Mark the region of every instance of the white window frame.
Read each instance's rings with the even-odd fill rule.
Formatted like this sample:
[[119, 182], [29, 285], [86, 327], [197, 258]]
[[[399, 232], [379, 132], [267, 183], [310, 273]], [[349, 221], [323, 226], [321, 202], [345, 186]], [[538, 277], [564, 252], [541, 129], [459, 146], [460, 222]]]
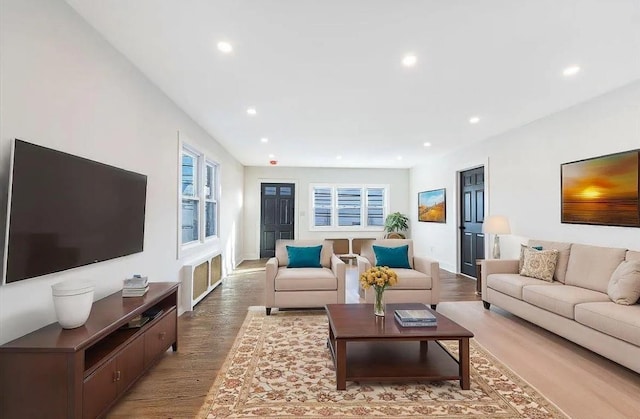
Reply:
[[[220, 180], [220, 165], [213, 160], [208, 158], [204, 153], [197, 148], [184, 142], [179, 142], [178, 163], [179, 161], [178, 180], [178, 216], [177, 229], [178, 259], [181, 255], [181, 252], [193, 248], [195, 248], [215, 239], [219, 239], [219, 232], [220, 222], [219, 218], [220, 210], [219, 200]], [[198, 239], [186, 243], [182, 243], [182, 203], [183, 199], [193, 200], [197, 202], [198, 214]], [[182, 163], [182, 157], [186, 154], [195, 158], [197, 168], [194, 171], [194, 195], [184, 195], [182, 189], [183, 168]], [[214, 220], [215, 224], [214, 229], [214, 235], [206, 236], [206, 219], [205, 215], [207, 202], [213, 202], [215, 210]], [[206, 191], [206, 170], [208, 166], [213, 167], [214, 171], [213, 177], [212, 194], [211, 198], [207, 198]]]
[[[380, 226], [372, 226], [368, 225], [368, 197], [367, 190], [374, 188], [383, 189], [383, 222], [389, 212], [389, 185], [375, 184], [339, 184], [313, 183], [309, 185], [309, 195], [310, 199], [309, 206], [311, 210], [309, 213], [309, 231], [384, 231], [384, 225]], [[338, 211], [339, 207], [338, 203], [337, 194], [338, 189], [344, 189], [347, 188], [361, 189], [360, 219], [362, 223], [358, 226], [339, 226]], [[331, 225], [327, 226], [315, 226], [315, 190], [318, 188], [326, 188], [331, 190]]]

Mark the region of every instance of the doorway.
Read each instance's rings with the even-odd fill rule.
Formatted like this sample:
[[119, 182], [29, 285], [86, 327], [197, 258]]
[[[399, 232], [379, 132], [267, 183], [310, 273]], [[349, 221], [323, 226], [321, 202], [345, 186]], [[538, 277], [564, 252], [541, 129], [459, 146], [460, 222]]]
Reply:
[[460, 231], [460, 273], [476, 278], [477, 274], [476, 263], [476, 259], [484, 259], [484, 235], [482, 231], [482, 224], [484, 220], [484, 166], [469, 170], [460, 173], [460, 223], [459, 227]]
[[294, 239], [294, 222], [295, 184], [291, 183], [261, 183], [260, 243], [260, 258], [270, 258], [275, 256], [275, 244], [278, 239]]

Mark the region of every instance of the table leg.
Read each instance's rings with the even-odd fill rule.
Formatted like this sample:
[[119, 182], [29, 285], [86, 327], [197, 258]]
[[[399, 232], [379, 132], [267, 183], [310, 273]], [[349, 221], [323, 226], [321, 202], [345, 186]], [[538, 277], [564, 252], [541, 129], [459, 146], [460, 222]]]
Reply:
[[420, 360], [422, 361], [426, 360], [428, 351], [428, 341], [420, 341]]
[[346, 390], [346, 341], [342, 339], [336, 339], [336, 386], [337, 390]]
[[459, 373], [461, 377], [460, 383], [463, 390], [470, 390], [470, 369], [469, 338], [463, 338], [458, 341], [459, 345]]

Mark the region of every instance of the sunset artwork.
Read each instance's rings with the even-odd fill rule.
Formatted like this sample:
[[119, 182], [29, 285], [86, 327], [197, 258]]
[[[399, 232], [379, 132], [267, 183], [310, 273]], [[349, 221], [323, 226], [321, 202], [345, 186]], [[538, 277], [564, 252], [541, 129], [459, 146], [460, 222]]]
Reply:
[[445, 189], [439, 189], [430, 191], [420, 192], [418, 196], [418, 220], [425, 222], [433, 222], [446, 223]]
[[563, 164], [561, 168], [562, 194], [562, 209], [561, 222], [566, 223], [593, 224], [604, 225], [640, 227], [639, 172], [640, 150], [626, 152], [575, 162]]

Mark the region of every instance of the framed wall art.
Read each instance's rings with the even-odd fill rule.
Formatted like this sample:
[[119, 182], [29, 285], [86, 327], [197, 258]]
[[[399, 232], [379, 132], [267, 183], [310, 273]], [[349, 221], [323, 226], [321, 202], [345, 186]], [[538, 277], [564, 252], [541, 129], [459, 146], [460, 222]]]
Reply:
[[634, 227], [640, 227], [640, 149], [561, 164], [561, 223], [570, 223]]
[[446, 190], [443, 188], [434, 190], [419, 192], [418, 197], [418, 220], [422, 222], [429, 222], [446, 223]]

